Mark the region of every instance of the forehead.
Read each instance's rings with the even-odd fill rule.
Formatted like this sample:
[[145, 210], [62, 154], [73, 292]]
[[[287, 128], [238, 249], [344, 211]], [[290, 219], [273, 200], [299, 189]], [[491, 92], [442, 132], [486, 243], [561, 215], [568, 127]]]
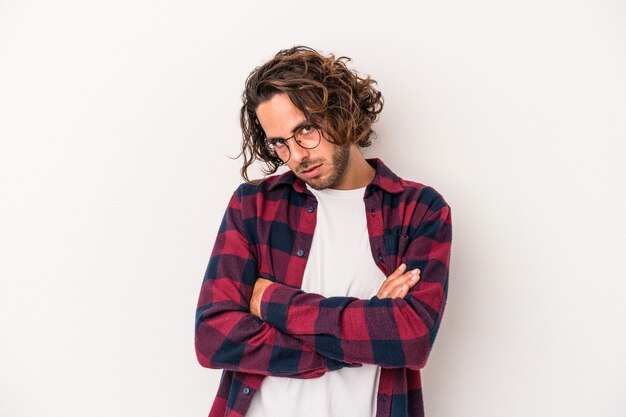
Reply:
[[293, 128], [306, 119], [304, 115], [292, 102], [286, 94], [282, 93], [275, 95], [270, 99], [262, 103], [257, 107], [256, 112], [257, 117], [264, 131], [268, 137], [277, 136], [290, 136]]

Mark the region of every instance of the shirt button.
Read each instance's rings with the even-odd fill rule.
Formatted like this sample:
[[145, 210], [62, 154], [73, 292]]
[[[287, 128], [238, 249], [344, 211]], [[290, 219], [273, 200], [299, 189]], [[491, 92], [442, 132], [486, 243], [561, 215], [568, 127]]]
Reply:
[[248, 395], [250, 393], [250, 389], [247, 387], [243, 388], [243, 391], [242, 391], [244, 395]]
[[373, 208], [371, 211], [371, 216], [374, 217], [375, 215], [375, 211]]
[[297, 251], [297, 255], [300, 257], [302, 257], [304, 254], [304, 250], [300, 249]]
[[311, 213], [314, 211], [314, 207], [313, 206], [309, 206], [307, 209], [308, 212]]
[[383, 256], [379, 254], [378, 256], [378, 260], [382, 262], [384, 260]]

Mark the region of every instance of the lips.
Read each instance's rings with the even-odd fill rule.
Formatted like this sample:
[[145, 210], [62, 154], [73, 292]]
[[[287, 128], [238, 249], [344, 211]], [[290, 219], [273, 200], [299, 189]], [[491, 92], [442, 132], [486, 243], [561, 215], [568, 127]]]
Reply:
[[322, 166], [320, 165], [322, 164], [318, 165], [303, 171], [300, 172], [302, 173], [307, 173], [315, 169], [320, 166]]
[[320, 171], [320, 168], [322, 164], [320, 164], [304, 171], [301, 171], [301, 174], [308, 177], [312, 177], [318, 175]]

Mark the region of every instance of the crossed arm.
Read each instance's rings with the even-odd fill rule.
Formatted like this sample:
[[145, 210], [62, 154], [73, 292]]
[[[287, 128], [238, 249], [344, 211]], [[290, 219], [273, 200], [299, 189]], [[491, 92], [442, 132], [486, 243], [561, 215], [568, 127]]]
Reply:
[[[406, 268], [406, 264], [402, 263], [382, 284], [378, 291], [376, 296], [380, 299], [385, 298], [403, 298], [414, 285], [419, 281], [420, 275], [420, 270], [416, 268], [410, 271], [405, 272]], [[259, 277], [256, 281], [253, 290], [252, 296], [250, 302], [250, 312], [259, 318], [263, 319], [260, 312], [262, 296], [266, 288], [272, 284], [272, 281]]]
[[[424, 366], [434, 340], [445, 304], [451, 234], [450, 210], [447, 205], [427, 213], [409, 242], [405, 256], [406, 264], [388, 277], [381, 286], [376, 297], [366, 300], [349, 297], [326, 297], [257, 277], [254, 255], [242, 231], [240, 202], [235, 193], [225, 215], [201, 290], [196, 321], [196, 353], [202, 366], [269, 375], [303, 378], [314, 378], [341, 367], [372, 363], [387, 367], [407, 367], [417, 369]], [[422, 271], [413, 281], [411, 272], [417, 269]]]
[[[210, 327], [206, 321], [196, 329], [196, 349], [199, 361], [204, 366], [277, 376], [284, 376], [300, 378], [316, 378], [327, 372], [347, 366], [360, 366], [359, 362], [346, 363], [329, 355], [321, 354], [305, 343], [261, 318], [261, 294], [273, 282], [263, 278], [258, 278], [255, 283], [250, 303], [250, 313], [227, 302], [223, 302], [222, 313], [216, 302], [211, 309], [199, 309], [198, 315], [212, 318]], [[403, 297], [409, 289], [419, 281], [419, 269], [402, 273], [407, 268], [404, 264], [385, 280], [378, 293], [382, 298]], [[213, 344], [213, 350], [205, 343], [210, 340], [217, 341], [222, 340], [221, 345]], [[226, 339], [218, 329], [222, 329], [228, 333]], [[233, 326], [229, 328], [228, 322], [233, 322]], [[211, 310], [211, 315], [207, 314]]]

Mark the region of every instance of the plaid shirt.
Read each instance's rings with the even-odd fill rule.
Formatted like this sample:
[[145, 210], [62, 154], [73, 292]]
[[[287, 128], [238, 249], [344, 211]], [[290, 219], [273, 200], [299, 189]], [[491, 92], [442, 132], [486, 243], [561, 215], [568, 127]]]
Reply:
[[[424, 416], [420, 370], [425, 365], [437, 333], [446, 302], [452, 232], [450, 206], [434, 188], [399, 178], [377, 158], [366, 160], [376, 169], [375, 177], [365, 189], [364, 200], [372, 255], [379, 268], [387, 277], [404, 261], [408, 270], [418, 267], [422, 277], [404, 298], [364, 299], [342, 296], [325, 297], [300, 290], [316, 223], [317, 199], [291, 171], [268, 177], [258, 184], [241, 184], [234, 193], [224, 215], [200, 291], [195, 324], [195, 347], [198, 360], [203, 367], [223, 369], [221, 380], [209, 417], [244, 416], [254, 395], [267, 375], [297, 378], [315, 378], [339, 368], [375, 364], [382, 366], [377, 397], [377, 416]], [[249, 312], [249, 302], [257, 276], [274, 281], [264, 291], [261, 301], [261, 320]]]

